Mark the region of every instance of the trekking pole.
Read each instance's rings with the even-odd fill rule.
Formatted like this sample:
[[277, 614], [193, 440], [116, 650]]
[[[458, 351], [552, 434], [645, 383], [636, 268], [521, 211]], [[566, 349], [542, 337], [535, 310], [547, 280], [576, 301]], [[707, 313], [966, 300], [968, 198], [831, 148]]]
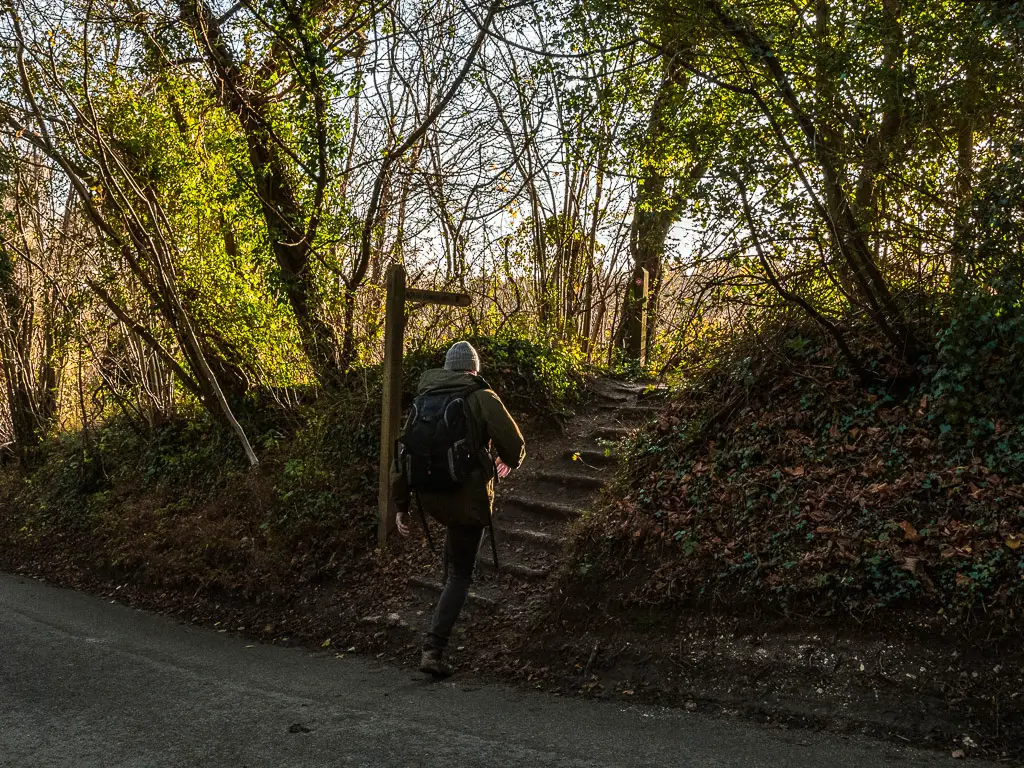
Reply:
[[495, 536], [495, 531], [492, 517], [489, 525], [492, 554], [496, 573], [500, 573], [500, 569], [498, 559]]
[[[428, 545], [432, 553], [436, 556], [437, 553], [430, 532], [429, 527], [419, 494], [420, 493], [416, 492], [416, 500]], [[445, 545], [442, 555], [443, 570], [442, 579], [442, 585], [446, 584], [449, 568], [448, 547]]]
[[426, 517], [418, 490], [415, 494], [417, 505], [420, 515], [421, 522], [423, 526], [428, 545], [432, 553], [436, 555], [436, 552]]
[[441, 581], [442, 585], [447, 585], [447, 582], [449, 571], [450, 562], [449, 557], [449, 549], [447, 543], [443, 549], [442, 560], [442, 579]]
[[[496, 543], [493, 515], [493, 508], [489, 515], [489, 529], [492, 553], [496, 573], [500, 573]], [[492, 469], [495, 485], [495, 496], [497, 496], [497, 488], [500, 479], [496, 467], [492, 461]]]

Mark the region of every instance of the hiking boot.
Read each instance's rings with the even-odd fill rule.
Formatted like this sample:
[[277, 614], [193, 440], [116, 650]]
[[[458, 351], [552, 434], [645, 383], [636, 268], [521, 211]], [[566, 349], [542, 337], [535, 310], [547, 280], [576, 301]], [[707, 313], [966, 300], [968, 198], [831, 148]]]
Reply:
[[441, 651], [431, 650], [422, 652], [419, 671], [432, 676], [436, 679], [442, 679], [452, 676], [452, 668], [443, 662]]

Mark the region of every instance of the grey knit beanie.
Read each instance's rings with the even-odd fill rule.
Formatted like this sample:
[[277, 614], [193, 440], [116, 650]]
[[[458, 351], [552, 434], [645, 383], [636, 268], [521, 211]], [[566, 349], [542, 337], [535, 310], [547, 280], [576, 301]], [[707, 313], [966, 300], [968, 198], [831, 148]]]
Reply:
[[451, 371], [480, 371], [480, 359], [475, 349], [469, 342], [463, 341], [459, 341], [452, 345], [446, 353], [444, 368]]

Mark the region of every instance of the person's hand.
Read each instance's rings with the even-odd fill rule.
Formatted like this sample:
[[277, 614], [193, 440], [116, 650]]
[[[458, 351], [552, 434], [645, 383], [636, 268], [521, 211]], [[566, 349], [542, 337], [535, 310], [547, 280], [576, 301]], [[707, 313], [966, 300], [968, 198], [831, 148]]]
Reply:
[[500, 458], [496, 458], [495, 463], [496, 468], [497, 472], [499, 478], [503, 479], [507, 477], [513, 469], [503, 462]]
[[398, 532], [403, 536], [407, 536], [411, 533], [409, 512], [406, 510], [398, 510], [395, 520]]

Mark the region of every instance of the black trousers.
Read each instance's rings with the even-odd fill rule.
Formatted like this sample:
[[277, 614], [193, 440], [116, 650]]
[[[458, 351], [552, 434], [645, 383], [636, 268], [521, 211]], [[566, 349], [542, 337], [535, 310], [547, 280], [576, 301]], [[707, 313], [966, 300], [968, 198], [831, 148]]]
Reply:
[[447, 646], [455, 623], [466, 600], [469, 588], [472, 582], [477, 553], [484, 529], [479, 526], [453, 524], [447, 527], [445, 543], [445, 554], [447, 565], [447, 579], [435, 611], [430, 628], [425, 637], [423, 651], [443, 651]]

